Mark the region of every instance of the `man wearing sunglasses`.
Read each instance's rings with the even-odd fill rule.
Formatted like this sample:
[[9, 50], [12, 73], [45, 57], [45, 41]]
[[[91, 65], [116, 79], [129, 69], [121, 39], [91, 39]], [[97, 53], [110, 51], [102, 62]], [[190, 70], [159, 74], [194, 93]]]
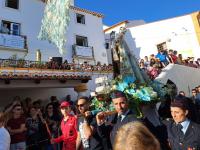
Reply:
[[62, 150], [76, 150], [76, 145], [77, 131], [76, 129], [77, 125], [77, 121], [76, 117], [70, 114], [71, 110], [70, 103], [66, 101], [65, 101], [61, 103], [60, 107], [62, 115], [63, 115], [63, 119], [61, 123], [61, 127], [62, 135], [60, 137], [53, 139], [51, 139], [51, 144], [63, 142], [63, 146]]
[[78, 124], [77, 128], [78, 132], [77, 143], [76, 149], [79, 150], [82, 146], [83, 150], [104, 150], [101, 142], [101, 138], [100, 137], [96, 131], [97, 125], [95, 117], [90, 111], [89, 105], [90, 107], [90, 102], [88, 97], [80, 97], [77, 101], [77, 107], [80, 114], [78, 120]]
[[135, 116], [134, 112], [129, 109], [128, 99], [127, 99], [125, 94], [123, 92], [119, 91], [116, 90], [111, 93], [112, 102], [117, 113], [107, 117], [106, 112], [101, 112], [97, 114], [96, 118], [98, 126], [98, 132], [101, 137], [107, 137], [107, 145], [109, 145], [109, 137], [111, 142], [111, 143], [113, 146], [115, 138], [117, 132], [120, 127], [127, 123], [134, 121], [138, 121], [138, 120]]

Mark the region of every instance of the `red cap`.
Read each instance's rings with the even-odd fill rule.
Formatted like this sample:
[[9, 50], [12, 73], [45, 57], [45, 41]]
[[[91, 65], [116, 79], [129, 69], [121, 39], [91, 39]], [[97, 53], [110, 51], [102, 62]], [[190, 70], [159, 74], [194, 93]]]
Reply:
[[71, 106], [70, 105], [70, 103], [66, 101], [65, 101], [61, 103], [60, 108], [65, 107]]

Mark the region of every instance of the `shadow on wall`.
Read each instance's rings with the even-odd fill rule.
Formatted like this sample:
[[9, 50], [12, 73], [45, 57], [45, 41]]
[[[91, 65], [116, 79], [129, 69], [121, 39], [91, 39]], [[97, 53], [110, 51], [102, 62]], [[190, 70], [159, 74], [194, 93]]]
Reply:
[[50, 98], [51, 96], [55, 96], [59, 99], [57, 100], [63, 100], [65, 96], [70, 94], [72, 100], [76, 100], [77, 98], [77, 94], [74, 90], [73, 88], [11, 88], [9, 89], [0, 89], [1, 98], [0, 99], [0, 110], [10, 103], [11, 103], [14, 97], [17, 96], [19, 96], [23, 101], [26, 97], [30, 97], [33, 101], [40, 99], [44, 102], [44, 104], [48, 103], [49, 100], [50, 102]]
[[141, 47], [136, 47], [136, 45], [135, 38], [133, 38], [131, 33], [129, 29], [127, 29], [125, 36], [125, 38], [124, 38], [132, 54], [134, 54], [137, 59], [141, 58], [140, 57]]

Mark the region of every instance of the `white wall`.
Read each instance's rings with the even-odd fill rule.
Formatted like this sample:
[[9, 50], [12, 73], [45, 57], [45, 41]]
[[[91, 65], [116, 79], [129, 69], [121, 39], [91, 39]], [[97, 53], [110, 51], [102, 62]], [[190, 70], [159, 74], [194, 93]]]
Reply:
[[157, 53], [157, 49], [156, 45], [163, 42], [167, 41], [168, 50], [169, 49], [173, 49], [183, 54], [183, 56], [195, 56], [196, 58], [200, 57], [200, 49], [198, 41], [196, 35], [192, 18], [189, 14], [184, 16], [178, 17], [161, 21], [146, 24], [130, 28], [129, 28], [132, 35], [133, 41], [133, 43], [134, 41], [136, 46], [135, 53], [139, 53], [139, 56], [143, 58], [144, 56], [148, 56], [151, 54], [155, 54]]
[[[108, 41], [110, 44], [110, 34], [113, 30], [116, 34], [117, 37], [117, 35], [120, 31], [120, 28], [122, 28], [126, 27], [127, 29], [127, 32], [125, 37], [128, 45], [130, 49], [134, 50], [134, 52], [136, 52], [136, 48], [137, 49], [135, 45], [134, 40], [129, 30], [128, 29], [130, 27], [138, 26], [146, 23], [145, 22], [144, 20], [131, 20], [133, 21], [128, 21], [128, 23], [123, 23], [106, 31], [105, 33], [105, 37], [106, 41]], [[109, 48], [107, 51], [108, 58], [108, 62], [111, 64], [112, 62], [112, 58], [111, 51]], [[139, 57], [139, 55], [137, 51], [136, 57]]]
[[[5, 20], [20, 23], [21, 25], [21, 34], [27, 36], [28, 40], [28, 45], [29, 51], [26, 58], [30, 60], [35, 60], [36, 50], [40, 48], [42, 55], [42, 60], [47, 61], [49, 57], [61, 57], [57, 49], [54, 45], [50, 44], [46, 41], [41, 41], [37, 39], [38, 34], [40, 30], [41, 25], [41, 21], [43, 17], [43, 13], [45, 4], [40, 1], [34, 0], [20, 0], [20, 9], [18, 10], [8, 8], [4, 7], [5, 0], [0, 0], [0, 20]], [[87, 36], [89, 45], [90, 46], [94, 47], [94, 53], [96, 60], [101, 62], [102, 64], [105, 63], [107, 64], [107, 60], [106, 51], [104, 46], [105, 42], [103, 30], [102, 18], [99, 18], [90, 14], [79, 12], [78, 13], [84, 14], [86, 19], [86, 24], [84, 25], [76, 23], [76, 16], [74, 11], [70, 9], [70, 14], [71, 20], [67, 34], [67, 42], [66, 44], [67, 54], [62, 56], [64, 59], [72, 60], [72, 45], [75, 44], [75, 36], [76, 34], [80, 35]], [[13, 52], [13, 54], [18, 54], [18, 57], [23, 57], [21, 53]], [[4, 54], [1, 49], [0, 53], [1, 57]], [[9, 58], [5, 55], [6, 57]]]
[[49, 101], [51, 96], [58, 96], [56, 97], [60, 100], [64, 99], [65, 96], [72, 93], [72, 99], [76, 98], [76, 94], [77, 95], [74, 91], [73, 88], [36, 88], [27, 88], [23, 89], [6, 89], [8, 90], [2, 89], [0, 91], [1, 95], [0, 102], [0, 109], [1, 109], [11, 102], [15, 96], [20, 96], [20, 97], [22, 100], [28, 97], [32, 98], [33, 101], [40, 99], [46, 103]]
[[[42, 88], [34, 88], [28, 87], [26, 88], [16, 88], [0, 89], [0, 109], [12, 101], [12, 100], [15, 96], [19, 96], [23, 99], [27, 97], [31, 97], [34, 100], [40, 99], [44, 101], [48, 101], [51, 96], [57, 96], [58, 99], [61, 100], [65, 98], [67, 94], [71, 95], [72, 100], [76, 100], [78, 95], [74, 90], [73, 88], [46, 88], [48, 87]], [[88, 90], [85, 93], [86, 96], [89, 96], [91, 91], [92, 92], [95, 91], [96, 87], [95, 83], [95, 79], [98, 77], [106, 76], [110, 79], [112, 78], [112, 74], [110, 73], [94, 73], [92, 77], [92, 80], [88, 80], [90, 81], [87, 83]], [[28, 83], [27, 86], [29, 86]]]
[[112, 28], [106, 31], [105, 34], [109, 34], [113, 31], [117, 33], [119, 33], [121, 27], [126, 27], [126, 23], [124, 23], [120, 25]]
[[73, 7], [74, 5], [74, 0], [69, 0], [72, 2], [70, 2]]
[[[75, 42], [75, 36], [76, 34], [88, 37], [88, 45], [94, 47], [94, 53], [96, 61], [100, 61], [100, 62], [108, 64], [107, 60], [107, 56], [105, 46], [105, 41], [104, 36], [102, 19], [94, 16], [93, 15], [89, 15], [85, 13], [77, 12], [79, 11], [73, 11], [76, 12], [72, 15], [74, 15], [74, 20], [71, 25], [73, 28], [74, 33], [73, 33], [72, 37], [73, 35], [74, 44]], [[79, 13], [85, 15], [85, 24], [80, 24], [76, 23], [75, 18], [75, 13]]]

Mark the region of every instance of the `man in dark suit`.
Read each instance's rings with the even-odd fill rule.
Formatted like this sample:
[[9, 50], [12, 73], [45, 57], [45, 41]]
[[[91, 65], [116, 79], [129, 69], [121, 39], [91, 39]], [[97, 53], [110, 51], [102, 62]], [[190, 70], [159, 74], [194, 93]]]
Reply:
[[103, 145], [109, 145], [109, 138], [112, 145], [114, 144], [115, 137], [118, 130], [121, 126], [129, 122], [135, 121], [139, 121], [138, 120], [135, 116], [135, 115], [129, 108], [128, 101], [124, 93], [120, 91], [113, 91], [111, 94], [112, 101], [115, 109], [116, 111], [116, 113], [109, 116], [107, 121], [106, 123], [106, 119], [107, 115], [106, 112], [101, 112], [96, 115], [97, 122], [98, 126], [98, 131], [102, 138], [106, 139], [108, 139], [104, 141], [108, 143]]
[[188, 112], [189, 114], [189, 109], [187, 101], [184, 99], [180, 99], [176, 100], [176, 98], [171, 104], [171, 113], [173, 120], [167, 122], [166, 125], [167, 125], [168, 139], [170, 146], [172, 150], [200, 150], [200, 125], [195, 123], [187, 118]]

